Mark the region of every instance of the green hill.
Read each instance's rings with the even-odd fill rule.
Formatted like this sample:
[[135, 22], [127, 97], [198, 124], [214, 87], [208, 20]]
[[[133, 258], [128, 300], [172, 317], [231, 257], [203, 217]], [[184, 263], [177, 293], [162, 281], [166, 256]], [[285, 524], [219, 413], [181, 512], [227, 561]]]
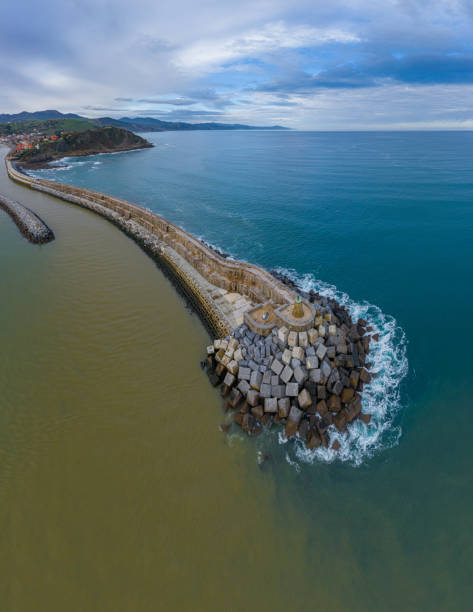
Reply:
[[26, 151], [16, 156], [19, 162], [28, 167], [38, 167], [65, 156], [79, 156], [132, 150], [152, 147], [153, 145], [141, 137], [125, 129], [116, 127], [106, 127], [78, 132], [66, 133], [56, 140], [43, 143], [36, 149]]

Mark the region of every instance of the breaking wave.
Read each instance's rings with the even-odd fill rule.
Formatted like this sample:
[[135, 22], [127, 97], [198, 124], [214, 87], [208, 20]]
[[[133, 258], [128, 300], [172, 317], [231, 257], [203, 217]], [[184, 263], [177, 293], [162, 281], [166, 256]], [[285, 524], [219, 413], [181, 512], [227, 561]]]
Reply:
[[[393, 317], [382, 312], [380, 308], [365, 301], [360, 303], [354, 301], [345, 293], [339, 290], [334, 286], [317, 279], [311, 274], [300, 275], [294, 270], [279, 268], [277, 271], [292, 279], [303, 291], [313, 290], [324, 296], [334, 299], [347, 308], [355, 322], [358, 318], [364, 318], [379, 336], [379, 341], [370, 343], [369, 359], [372, 365], [370, 370], [378, 375], [363, 390], [363, 412], [371, 415], [371, 422], [367, 425], [358, 420], [350, 425], [347, 432], [341, 434], [334, 426], [330, 427], [331, 441], [339, 440], [341, 447], [338, 451], [321, 447], [309, 452], [302, 441], [297, 439], [294, 444], [286, 444], [286, 459], [292, 465], [294, 461], [308, 464], [318, 461], [329, 463], [338, 460], [358, 466], [371, 457], [378, 451], [391, 447], [397, 444], [402, 432], [400, 426], [392, 424], [401, 407], [400, 386], [408, 371], [407, 344], [406, 335]], [[279, 442], [284, 445], [287, 441], [283, 433], [279, 433]]]

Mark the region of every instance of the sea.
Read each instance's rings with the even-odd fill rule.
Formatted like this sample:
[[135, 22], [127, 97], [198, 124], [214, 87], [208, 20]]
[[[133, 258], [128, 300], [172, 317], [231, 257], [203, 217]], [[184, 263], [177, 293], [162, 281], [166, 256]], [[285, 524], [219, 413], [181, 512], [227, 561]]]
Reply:
[[0, 191], [37, 211], [56, 233], [56, 242], [40, 247], [27, 244], [6, 215], [0, 214], [0, 389], [0, 520], [7, 526], [0, 541], [5, 609], [67, 610], [288, 610], [462, 610], [471, 608], [472, 532], [472, 448], [471, 439], [473, 314], [473, 132], [384, 132], [198, 131], [143, 134], [155, 145], [152, 149], [61, 160], [32, 175], [108, 193], [133, 201], [160, 214], [233, 257], [283, 272], [304, 288], [337, 298], [355, 317], [365, 318], [381, 336], [369, 355], [376, 377], [364, 394], [364, 410], [373, 416], [368, 426], [358, 422], [346, 435], [338, 435], [342, 450], [318, 449], [310, 454], [300, 442], [287, 442], [275, 427], [254, 440], [233, 429], [227, 436], [218, 429], [225, 420], [221, 399], [198, 366], [209, 338], [197, 317], [138, 246], [94, 214], [11, 183], [2, 168]]

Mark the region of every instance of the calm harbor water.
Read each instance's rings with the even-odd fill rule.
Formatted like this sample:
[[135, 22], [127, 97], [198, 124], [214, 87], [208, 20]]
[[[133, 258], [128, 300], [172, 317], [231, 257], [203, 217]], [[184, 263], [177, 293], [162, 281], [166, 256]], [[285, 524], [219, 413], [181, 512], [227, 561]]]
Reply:
[[[347, 445], [343, 461], [321, 456], [311, 459], [272, 435], [253, 440], [220, 434], [221, 400], [197, 365], [208, 336], [153, 263], [113, 226], [85, 211], [11, 184], [1, 168], [0, 189], [40, 213], [56, 234], [56, 242], [40, 248], [26, 243], [6, 215], [0, 215], [0, 388], [0, 441], [1, 599], [5, 610], [284, 610], [463, 610], [471, 607], [471, 360], [473, 291], [471, 286], [473, 165], [471, 133], [338, 134], [239, 132], [149, 134], [155, 149], [69, 161], [65, 168], [41, 172], [41, 176], [112, 193], [148, 206], [233, 255], [265, 266], [289, 269], [303, 284], [334, 293], [356, 312], [367, 313], [384, 334], [383, 354], [376, 356], [382, 387], [372, 390], [370, 402], [378, 424]], [[268, 451], [273, 459], [261, 469], [256, 465], [256, 448]]]

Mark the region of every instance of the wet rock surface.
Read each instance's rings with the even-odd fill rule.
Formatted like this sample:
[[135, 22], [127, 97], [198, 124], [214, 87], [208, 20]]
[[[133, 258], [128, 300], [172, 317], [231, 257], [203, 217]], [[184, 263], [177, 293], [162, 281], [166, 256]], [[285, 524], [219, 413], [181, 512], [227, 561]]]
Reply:
[[46, 225], [42, 219], [29, 209], [19, 203], [0, 195], [0, 209], [4, 210], [13, 220], [23, 235], [29, 242], [37, 244], [42, 244], [50, 242], [55, 238], [53, 231]]
[[[250, 435], [257, 435], [274, 424], [280, 427], [288, 439], [297, 438], [305, 443], [307, 449], [314, 450], [321, 446], [338, 451], [342, 447], [335, 437], [344, 433], [358, 419], [367, 426], [370, 421], [370, 415], [362, 413], [363, 386], [372, 380], [368, 358], [371, 335], [364, 320], [353, 321], [347, 309], [334, 300], [312, 292], [303, 296], [310, 299], [317, 309], [312, 328], [306, 332], [294, 332], [282, 327], [274, 327], [266, 338], [252, 332], [244, 323], [231, 335], [217, 340], [208, 348], [207, 373], [211, 382], [217, 377], [222, 384], [222, 395], [229, 397], [228, 406], [235, 411], [233, 421]], [[238, 364], [230, 373], [228, 363]], [[288, 280], [278, 275], [279, 280]]]

